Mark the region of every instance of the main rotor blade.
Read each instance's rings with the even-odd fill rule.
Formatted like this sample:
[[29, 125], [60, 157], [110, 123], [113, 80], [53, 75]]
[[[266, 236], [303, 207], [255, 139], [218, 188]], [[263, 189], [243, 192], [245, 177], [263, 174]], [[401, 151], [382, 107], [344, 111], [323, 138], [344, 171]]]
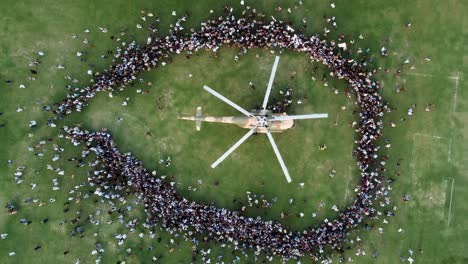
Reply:
[[210, 166], [213, 168], [214, 168], [217, 166], [227, 157], [236, 149], [245, 141], [256, 131], [257, 127], [256, 125], [254, 128], [253, 128], [247, 133], [237, 142], [227, 151]]
[[269, 97], [272, 87], [278, 64], [280, 57], [276, 55], [275, 59], [271, 73], [269, 81], [266, 92], [262, 106], [262, 109], [265, 109], [267, 105]]
[[328, 114], [326, 113], [322, 114], [315, 114], [299, 115], [281, 116], [276, 116], [271, 119], [273, 121], [281, 121], [290, 120], [309, 119], [315, 119], [324, 118], [328, 118]]
[[251, 113], [246, 110], [228, 99], [214, 90], [209, 87], [205, 85], [203, 87], [206, 91], [210, 93], [219, 99], [223, 101], [239, 111], [240, 112], [249, 117], [253, 116], [252, 115]]
[[275, 153], [282, 169], [288, 183], [292, 182], [287, 168], [277, 147], [277, 146], [270, 132], [267, 129], [267, 135]]

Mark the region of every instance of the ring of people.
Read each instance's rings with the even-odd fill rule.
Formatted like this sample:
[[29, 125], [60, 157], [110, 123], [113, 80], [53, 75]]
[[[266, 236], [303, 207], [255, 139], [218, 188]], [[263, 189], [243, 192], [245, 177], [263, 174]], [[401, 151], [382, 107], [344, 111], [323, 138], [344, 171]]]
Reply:
[[[346, 81], [355, 93], [359, 116], [354, 152], [361, 178], [359, 185], [355, 188], [356, 194], [354, 201], [333, 220], [326, 220], [317, 227], [298, 232], [289, 230], [278, 222], [246, 217], [238, 212], [188, 200], [177, 193], [173, 183], [168, 183], [146, 169], [141, 162], [129, 153], [120, 153], [110, 133], [103, 131], [97, 132], [87, 131], [77, 127], [63, 127], [66, 137], [75, 145], [84, 146], [83, 157], [95, 154], [96, 161], [88, 163], [93, 167], [88, 179], [96, 188], [95, 193], [112, 203], [123, 197], [120, 191], [131, 189], [136, 191], [145, 208], [147, 218], [144, 226], [149, 228], [157, 224], [172, 233], [180, 233], [186, 240], [198, 244], [198, 234], [203, 234], [204, 240], [212, 240], [222, 244], [231, 243], [237, 249], [252, 249], [256, 255], [263, 253], [270, 259], [274, 255], [280, 256], [282, 260], [295, 259], [305, 255], [319, 256], [325, 248], [341, 249], [343, 240], [352, 228], [363, 222], [363, 217], [373, 217], [377, 215], [374, 201], [388, 195], [386, 188], [379, 184], [382, 180], [377, 141], [383, 128], [381, 117], [391, 109], [384, 104], [379, 92], [380, 84], [372, 78], [372, 73], [357, 61], [344, 58], [338, 53], [336, 43], [323, 40], [316, 36], [306, 36], [296, 32], [284, 22], [274, 19], [268, 22], [245, 17], [237, 18], [231, 13], [225, 16], [209, 20], [201, 24], [201, 28], [187, 35], [183, 34], [181, 26], [175, 26], [171, 34], [163, 38], [149, 39], [145, 46], [132, 42], [117, 51], [116, 57], [121, 60], [102, 73], [94, 73], [94, 82], [80, 92], [73, 93], [56, 105], [54, 112], [57, 120], [75, 111], [81, 111], [98, 92], [117, 90], [135, 80], [138, 74], [166, 64], [169, 56], [185, 52], [189, 54], [202, 49], [216, 51], [222, 46], [296, 51], [304, 53], [312, 60], [321, 62], [329, 68], [332, 76]], [[248, 133], [216, 161], [212, 165], [213, 169], [255, 132], [266, 133], [282, 168], [288, 182], [292, 181], [270, 132], [281, 132], [291, 127], [296, 119], [325, 118], [328, 114], [318, 114], [293, 116], [273, 114], [266, 109], [278, 60], [277, 56], [261, 109], [249, 112], [207, 86], [204, 89], [235, 108], [246, 117], [201, 117], [201, 107], [194, 117], [180, 117], [195, 121], [198, 130], [201, 121], [231, 123], [249, 129]], [[55, 127], [54, 120], [50, 119], [49, 126]]]

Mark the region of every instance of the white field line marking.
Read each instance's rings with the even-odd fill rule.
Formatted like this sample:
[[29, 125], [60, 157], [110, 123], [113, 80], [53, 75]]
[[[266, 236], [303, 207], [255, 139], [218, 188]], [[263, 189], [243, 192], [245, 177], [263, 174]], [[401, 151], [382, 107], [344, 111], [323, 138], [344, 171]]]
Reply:
[[458, 92], [459, 78], [459, 74], [457, 71], [457, 75], [455, 79], [456, 81], [454, 94], [453, 101], [453, 105], [451, 123], [451, 135], [448, 152], [448, 162], [452, 161], [451, 160], [451, 155], [453, 142], [454, 132], [454, 123], [456, 108]]
[[456, 111], [457, 97], [458, 92], [459, 78], [459, 74], [457, 71], [457, 75], [456, 78], [454, 78], [456, 81], [455, 89], [454, 98], [453, 108], [452, 112], [455, 112]]
[[335, 126], [339, 125], [338, 124], [339, 117], [339, 113], [338, 112], [336, 119]]
[[150, 130], [142, 121], [135, 117], [129, 114], [125, 113], [122, 114], [133, 119], [143, 124], [144, 128], [145, 127], [147, 131], [151, 131]]
[[415, 164], [414, 166], [415, 149], [415, 138], [416, 134], [413, 134], [413, 145], [412, 149], [411, 160], [410, 167], [412, 168], [413, 174], [413, 179], [414, 177], [414, 168]]
[[450, 224], [451, 213], [452, 205], [453, 192], [454, 186], [454, 178], [452, 178], [451, 194], [450, 195], [449, 209], [448, 216], [448, 227]]
[[[346, 185], [344, 200], [345, 204], [346, 202], [346, 201], [348, 194], [348, 190], [349, 182], [351, 181], [353, 177], [352, 178], [352, 169], [349, 165], [348, 168], [348, 174], [349, 176], [350, 174], [351, 178], [347, 180]], [[353, 140], [351, 145], [350, 152], [351, 153], [352, 153], [354, 149], [355, 142]]]
[[[414, 168], [414, 164], [415, 146], [415, 137], [418, 136], [423, 136], [435, 138], [440, 139], [448, 139], [448, 138], [439, 137], [422, 134], [416, 133], [414, 134], [413, 135], [413, 141], [412, 160], [410, 166], [412, 169], [413, 173], [412, 175], [414, 179], [414, 176], [415, 172]], [[454, 182], [454, 178], [450, 178], [452, 179], [452, 183], [451, 190], [449, 206], [448, 221], [448, 227], [450, 223], [451, 214], [452, 202], [453, 194]], [[450, 142], [452, 142], [452, 139], [450, 139], [449, 138]]]
[[348, 194], [348, 190], [349, 182], [350, 182], [352, 178], [351, 171], [351, 167], [349, 165], [348, 167], [348, 175], [351, 176], [351, 178], [349, 179], [347, 179], [345, 190], [344, 202], [346, 205], [346, 202]]
[[403, 75], [422, 76], [420, 77], [441, 77], [439, 78], [445, 77], [451, 79], [455, 79], [455, 80], [459, 78], [458, 74], [457, 72], [457, 76], [439, 76], [430, 74], [418, 73], [413, 73], [409, 72], [407, 73], [400, 73]]
[[349, 182], [348, 180], [346, 184], [345, 191], [344, 201], [346, 204], [346, 200], [348, 195], [348, 188]]
[[162, 148], [161, 147], [162, 143], [160, 139], [157, 140], [158, 148], [158, 162], [162, 159], [161, 150]]
[[414, 133], [414, 135], [419, 136], [425, 137], [429, 137], [437, 139], [448, 140], [450, 140], [450, 138], [443, 137], [439, 136], [430, 135], [418, 133]]
[[451, 152], [453, 141], [453, 139], [450, 139], [448, 153], [448, 162], [452, 161], [451, 160]]
[[430, 74], [414, 73], [400, 73], [403, 75], [409, 75], [418, 76], [429, 77], [433, 77], [435, 76]]

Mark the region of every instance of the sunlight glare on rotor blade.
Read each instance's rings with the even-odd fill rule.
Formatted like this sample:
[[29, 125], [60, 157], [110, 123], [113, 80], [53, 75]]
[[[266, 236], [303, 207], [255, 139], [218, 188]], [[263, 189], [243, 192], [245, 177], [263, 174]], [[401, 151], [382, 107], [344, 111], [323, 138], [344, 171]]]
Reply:
[[205, 85], [203, 87], [206, 91], [210, 93], [219, 99], [223, 101], [231, 106], [240, 112], [249, 117], [253, 115], [252, 114], [246, 110], [228, 99], [214, 90], [209, 87]]
[[256, 131], [257, 127], [256, 126], [253, 128], [247, 133], [237, 142], [217, 160], [211, 165], [211, 168], [215, 168], [217, 166], [226, 158], [236, 149], [246, 140]]
[[328, 118], [328, 114], [326, 113], [322, 113], [324, 114], [316, 114], [298, 115], [279, 116], [275, 116], [273, 119], [273, 121], [280, 121], [291, 120], [310, 119]]
[[262, 106], [262, 109], [265, 109], [267, 105], [268, 101], [271, 91], [274, 79], [279, 61], [280, 57], [276, 55], [275, 59], [270, 77], [266, 92]]
[[267, 135], [271, 144], [276, 155], [282, 169], [288, 183], [292, 182], [287, 168], [277, 147], [277, 146], [270, 132], [267, 129]]

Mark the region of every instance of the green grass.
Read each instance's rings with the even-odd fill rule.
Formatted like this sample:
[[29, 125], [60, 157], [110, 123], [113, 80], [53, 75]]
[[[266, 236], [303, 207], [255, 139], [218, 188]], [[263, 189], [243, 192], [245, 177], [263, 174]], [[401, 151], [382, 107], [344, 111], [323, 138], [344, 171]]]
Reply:
[[[74, 114], [59, 124], [80, 123], [85, 128], [95, 130], [108, 127], [122, 151], [130, 151], [145, 163], [146, 167], [174, 178], [181, 195], [196, 200], [238, 210], [242, 204], [232, 204], [233, 199], [246, 203], [246, 191], [264, 195], [267, 199], [278, 198], [271, 209], [247, 208], [247, 215], [276, 219], [292, 229], [300, 230], [337, 216], [330, 207], [335, 204], [341, 209], [351, 201], [359, 175], [351, 155], [353, 130], [349, 125], [353, 120], [353, 102], [342, 94], [334, 95], [331, 87], [336, 86], [341, 92], [348, 87], [342, 81], [330, 80], [330, 87], [324, 87], [320, 81], [311, 81], [311, 64], [303, 54], [287, 53], [282, 55], [273, 92], [276, 96], [279, 89], [293, 87], [296, 98], [309, 97], [291, 110], [294, 113], [329, 112], [330, 119], [298, 122], [296, 129], [274, 136], [294, 182], [287, 184], [264, 134], [252, 137], [214, 170], [208, 166], [247, 131], [233, 126], [203, 123], [202, 131], [195, 131], [195, 124], [177, 120], [178, 113], [194, 114], [197, 105], [208, 115], [233, 115], [238, 113], [201, 89], [205, 83], [247, 109], [261, 103], [274, 56], [268, 50], [251, 50], [236, 63], [233, 58], [239, 50], [222, 48], [217, 59], [209, 52], [200, 52], [188, 60], [181, 56], [174, 57], [174, 63], [152, 72], [144, 73], [141, 77], [153, 86], [136, 85], [111, 98], [100, 93], [83, 113]], [[67, 162], [67, 158], [79, 155], [79, 149], [56, 137], [60, 132], [45, 127], [48, 115], [41, 110], [43, 105], [62, 100], [66, 93], [64, 75], [69, 74], [80, 81], [77, 85], [82, 87], [88, 84], [87, 63], [80, 63], [75, 51], [89, 51], [89, 61], [99, 70], [109, 67], [110, 60], [103, 60], [98, 57], [108, 49], [114, 50], [117, 44], [108, 37], [117, 34], [125, 25], [138, 40], [145, 40], [148, 31], [136, 29], [135, 24], [144, 22], [140, 18], [140, 10], [151, 11], [162, 18], [159, 26], [162, 33], [175, 21], [172, 9], [179, 14], [190, 12], [187, 29], [210, 17], [209, 9], [220, 15], [225, 4], [239, 6], [239, 1], [202, 1], [196, 5], [188, 1], [2, 1], [0, 4], [0, 122], [7, 126], [0, 128], [0, 201], [2, 204], [12, 201], [19, 207], [19, 214], [12, 216], [0, 212], [0, 233], [8, 233], [7, 239], [0, 240], [0, 261], [3, 263], [70, 263], [78, 259], [88, 263], [94, 261], [90, 253], [99, 240], [105, 247], [103, 263], [113, 263], [121, 259], [131, 263], [149, 263], [152, 256], [160, 256], [160, 263], [188, 263], [192, 258], [191, 244], [176, 239], [177, 246], [169, 253], [168, 240], [173, 236], [157, 229], [162, 241], [137, 238], [138, 229], [123, 246], [117, 246], [113, 234], [123, 231], [115, 216], [106, 213], [108, 206], [99, 202], [94, 196], [79, 203], [72, 202], [68, 213], [63, 212], [69, 192], [76, 185], [86, 181], [86, 169], [79, 169]], [[328, 37], [333, 38], [343, 32], [348, 40], [354, 39], [357, 47], [370, 47], [376, 65], [391, 69], [393, 73], [376, 75], [377, 80], [382, 81], [384, 99], [397, 109], [385, 117], [384, 138], [389, 138], [393, 146], [388, 151], [387, 176], [395, 179], [391, 195], [397, 208], [397, 217], [381, 217], [380, 221], [370, 223], [385, 232], [357, 230], [350, 235], [355, 244], [343, 254], [355, 258], [355, 263], [397, 263], [400, 256], [408, 256], [408, 248], [415, 250], [416, 263], [466, 263], [468, 256], [465, 250], [467, 234], [466, 195], [468, 165], [468, 88], [464, 73], [468, 70], [466, 39], [468, 36], [467, 4], [460, 0], [440, 1], [335, 1], [338, 7], [331, 9], [327, 1], [309, 1], [295, 10], [296, 1], [264, 1], [253, 4], [258, 10], [293, 23], [298, 29], [307, 16], [307, 33], [321, 32], [324, 26], [323, 15], [337, 17], [339, 28]], [[85, 237], [70, 238], [71, 222], [79, 208], [83, 219], [101, 208], [101, 222], [113, 219], [114, 224], [94, 226], [80, 222], [86, 228]], [[53, 142], [65, 146], [60, 161], [53, 162], [51, 145], [28, 152], [27, 146], [34, 146], [39, 139], [53, 138]], [[28, 81], [29, 65], [39, 49], [46, 53], [38, 69], [37, 81]], [[391, 76], [408, 57], [417, 68], [411, 72], [405, 64], [403, 72], [428, 75], [403, 75], [399, 79]], [[25, 165], [24, 183], [15, 185], [13, 174], [18, 166]], [[173, 167], [158, 166], [158, 159], [172, 156]], [[47, 163], [65, 170], [64, 177], [46, 169]], [[88, 27], [92, 32], [86, 36], [95, 45], [92, 49], [81, 43]], [[40, 208], [37, 203], [23, 203], [26, 198], [35, 198], [48, 203]], [[389, 48], [389, 57], [384, 59], [377, 54], [381, 46]], [[52, 178], [59, 178], [61, 190], [52, 192]], [[448, 225], [452, 178], [454, 181], [451, 218]], [[34, 222], [29, 226], [19, 225], [19, 219], [26, 217]], [[33, 130], [27, 126], [30, 120], [37, 120], [41, 126]], [[417, 103], [414, 117], [405, 115], [408, 108]], [[201, 247], [219, 252], [221, 248], [210, 243]], [[366, 257], [354, 256], [358, 247], [366, 251]], [[402, 194], [411, 194], [411, 202], [402, 202]], [[333, 179], [327, 175], [333, 166], [338, 174]], [[318, 145], [323, 143], [329, 145], [327, 151], [318, 151]], [[232, 259], [231, 248], [226, 250], [225, 262]], [[144, 96], [136, 93], [136, 87], [150, 92]], [[107, 27], [110, 32], [102, 35], [97, 27]], [[434, 111], [423, 111], [427, 104], [434, 104]], [[43, 159], [32, 154], [39, 151], [46, 151]], [[398, 86], [406, 87], [406, 93], [396, 93]], [[129, 106], [121, 107], [122, 101], [129, 96]], [[56, 69], [57, 63], [67, 66], [63, 71]], [[30, 183], [38, 184], [38, 190], [31, 190]], [[141, 207], [133, 215], [142, 218]], [[256, 84], [255, 90], [249, 88], [249, 80]], [[16, 251], [17, 256], [8, 257], [8, 251]], [[388, 122], [397, 121], [397, 127], [391, 128]], [[290, 73], [296, 71], [298, 76], [292, 81]], [[281, 220], [281, 211], [291, 215]], [[278, 13], [273, 10], [280, 5], [284, 10]], [[423, 59], [432, 55], [433, 61], [428, 63]], [[298, 218], [295, 214], [305, 212], [305, 218]], [[322, 77], [322, 67], [316, 75], [318, 80]], [[132, 254], [126, 256], [125, 249], [132, 248]], [[372, 258], [373, 251], [378, 250], [380, 256]], [[14, 166], [8, 166], [6, 160], [14, 160]], [[40, 243], [42, 250], [34, 251], [33, 248]], [[73, 32], [80, 36], [74, 40], [70, 37]], [[39, 223], [48, 216], [49, 224]], [[289, 198], [294, 198], [294, 206], [289, 205]], [[13, 79], [13, 84], [6, 84], [4, 80]], [[403, 25], [413, 23], [409, 31]], [[23, 82], [28, 89], [17, 88]], [[189, 191], [188, 186], [196, 187], [197, 191]], [[153, 244], [154, 251], [148, 251], [146, 248]], [[319, 207], [321, 200], [327, 205], [324, 208]], [[56, 203], [47, 202], [52, 195]], [[293, 15], [286, 11], [289, 6], [293, 10]], [[312, 218], [311, 213], [318, 212], [317, 218]], [[17, 106], [25, 109], [17, 114]], [[117, 123], [117, 115], [125, 119]], [[358, 37], [361, 33], [365, 38], [361, 41]], [[382, 225], [382, 218], [390, 221]], [[298, 183], [305, 182], [304, 190]], [[151, 130], [152, 138], [145, 136]], [[356, 242], [356, 235], [363, 240]]]
[[[321, 200], [329, 201], [329, 208], [335, 203], [344, 207], [343, 195], [336, 197], [335, 193], [351, 192], [358, 179], [350, 176], [354, 169], [354, 161], [350, 155], [353, 142], [353, 131], [349, 124], [353, 121], [352, 111], [340, 111], [341, 105], [353, 109], [352, 101], [342, 96], [333, 95], [332, 90], [319, 86], [320, 82], [310, 85], [310, 77], [303, 71], [308, 63], [305, 57], [292, 54], [281, 61], [276, 86], [278, 90], [287, 87], [293, 87], [298, 99], [307, 96], [302, 105], [295, 104], [293, 111], [297, 113], [324, 112], [334, 113], [328, 120], [299, 121], [295, 129], [286, 133], [274, 135], [294, 180], [292, 184], [287, 184], [266, 135], [258, 135], [251, 138], [221, 165], [213, 170], [209, 166], [247, 131], [235, 126], [215, 124], [203, 124], [202, 132], [195, 131], [193, 122], [176, 120], [179, 112], [193, 114], [197, 105], [202, 105], [206, 114], [217, 115], [239, 115], [235, 111], [200, 88], [206, 83], [236, 102], [241, 102], [247, 108], [253, 108], [262, 102], [273, 56], [264, 51], [251, 51], [263, 55], [259, 60], [250, 55], [237, 64], [232, 63], [235, 52], [222, 49], [220, 58], [213, 62], [206, 56], [194, 58], [188, 61], [182, 57], [177, 58], [172, 66], [153, 73], [145, 74], [143, 78], [154, 83], [149, 94], [139, 96], [133, 88], [111, 99], [106, 95], [99, 96], [89, 109], [73, 118], [82, 121], [83, 126], [97, 130], [103, 127], [110, 128], [123, 151], [144, 150], [133, 153], [150, 167], [156, 166], [159, 159], [172, 156], [173, 167], [167, 169], [163, 167], [158, 169], [176, 178], [181, 193], [196, 200], [215, 203], [220, 206], [231, 207], [233, 199], [244, 200], [246, 191], [265, 194], [269, 199], [277, 197], [281, 205], [274, 210], [264, 212], [268, 218], [276, 219], [287, 206], [289, 198], [293, 197], [301, 205], [306, 198], [306, 208], [287, 210], [294, 215], [303, 211], [309, 217]], [[298, 219], [292, 216], [286, 221], [295, 229], [301, 229], [312, 224], [310, 217]], [[217, 68], [230, 68], [219, 76], [211, 74]], [[121, 103], [127, 97], [132, 98], [128, 106], [122, 108]], [[338, 171], [336, 177], [331, 178], [327, 175], [332, 168]], [[317, 148], [322, 142], [330, 146], [323, 152]], [[249, 80], [257, 84], [255, 91], [248, 87]], [[289, 76], [292, 71], [298, 72], [296, 79], [292, 81]], [[194, 193], [187, 190], [188, 186], [196, 187], [198, 191]], [[158, 109], [162, 101], [166, 102], [163, 110]], [[149, 130], [153, 136], [149, 138], [145, 135]], [[205, 183], [200, 186], [197, 182], [199, 178]], [[124, 117], [123, 121], [119, 123], [116, 117]], [[304, 190], [299, 185], [300, 181], [305, 183]], [[334, 123], [339, 112], [338, 126]], [[258, 67], [262, 73], [254, 72]], [[192, 78], [187, 77], [189, 73], [194, 74]], [[258, 212], [250, 212], [253, 217]], [[195, 67], [202, 64], [205, 68]], [[330, 213], [323, 213], [327, 218]]]

